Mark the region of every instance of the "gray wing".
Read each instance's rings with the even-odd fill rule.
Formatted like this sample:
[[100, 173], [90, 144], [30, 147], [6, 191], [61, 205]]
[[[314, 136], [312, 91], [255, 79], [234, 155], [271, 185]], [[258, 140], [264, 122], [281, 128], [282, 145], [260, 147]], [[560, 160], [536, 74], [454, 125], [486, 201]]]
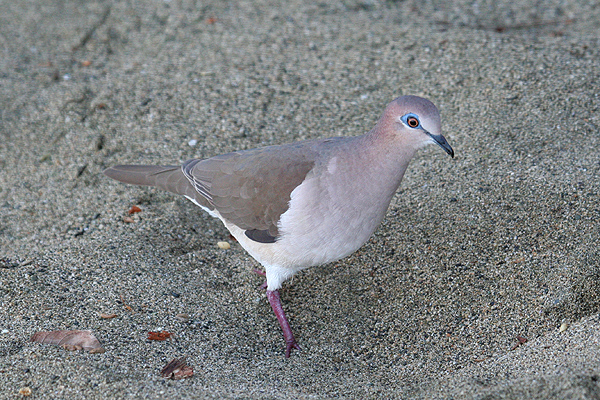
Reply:
[[230, 153], [203, 160], [197, 159], [187, 161], [181, 166], [118, 165], [103, 171], [107, 176], [125, 183], [158, 187], [176, 194], [184, 195], [210, 210], [216, 209], [223, 218], [245, 230], [246, 236], [258, 242], [269, 243], [275, 242], [279, 234], [277, 225], [281, 215], [288, 209], [291, 192], [304, 181], [307, 174], [312, 170], [319, 159], [324, 160], [330, 146], [349, 138], [330, 138]]
[[107, 169], [103, 173], [109, 177], [124, 183], [149, 186], [155, 186], [173, 193], [183, 195], [192, 198], [200, 204], [210, 209], [213, 208], [207, 199], [199, 193], [186, 177], [183, 172], [181, 166], [164, 166], [142, 165], [118, 165]]
[[291, 192], [304, 181], [305, 177], [315, 164], [317, 154], [310, 142], [301, 142], [294, 144], [268, 147], [231, 153], [204, 160], [189, 160], [182, 165], [183, 172], [195, 188], [220, 214], [225, 219], [245, 230], [248, 237], [253, 240], [264, 243], [273, 243], [279, 234], [277, 224], [281, 215], [287, 210]]

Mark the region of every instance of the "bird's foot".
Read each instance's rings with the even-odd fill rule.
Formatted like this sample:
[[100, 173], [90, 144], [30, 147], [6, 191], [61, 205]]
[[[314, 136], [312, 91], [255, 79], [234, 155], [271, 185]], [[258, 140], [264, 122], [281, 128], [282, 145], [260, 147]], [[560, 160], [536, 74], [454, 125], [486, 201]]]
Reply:
[[297, 350], [301, 350], [300, 346], [297, 343], [292, 334], [291, 340], [289, 343], [286, 338], [286, 346], [285, 357], [288, 358], [290, 357], [292, 348]]
[[278, 320], [281, 327], [286, 345], [285, 357], [288, 358], [290, 357], [291, 351], [293, 349], [301, 350], [295, 339], [289, 323], [283, 309], [280, 298], [279, 291], [277, 290], [272, 291], [267, 289], [267, 297], [276, 316]]

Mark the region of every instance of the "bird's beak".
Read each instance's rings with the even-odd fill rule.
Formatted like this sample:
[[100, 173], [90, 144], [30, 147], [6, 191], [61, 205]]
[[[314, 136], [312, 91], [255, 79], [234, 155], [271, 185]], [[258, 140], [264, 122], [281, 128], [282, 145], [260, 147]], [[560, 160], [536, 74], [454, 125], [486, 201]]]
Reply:
[[437, 135], [432, 134], [429, 132], [426, 133], [441, 147], [453, 158], [454, 158], [454, 151], [443, 136], [441, 134]]

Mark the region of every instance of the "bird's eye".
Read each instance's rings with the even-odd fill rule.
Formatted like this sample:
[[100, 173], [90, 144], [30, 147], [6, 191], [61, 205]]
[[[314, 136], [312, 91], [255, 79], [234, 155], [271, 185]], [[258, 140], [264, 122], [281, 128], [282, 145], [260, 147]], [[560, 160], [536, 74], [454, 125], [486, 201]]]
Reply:
[[406, 121], [407, 125], [412, 128], [415, 128], [419, 126], [419, 121], [417, 118], [413, 117], [408, 117]]

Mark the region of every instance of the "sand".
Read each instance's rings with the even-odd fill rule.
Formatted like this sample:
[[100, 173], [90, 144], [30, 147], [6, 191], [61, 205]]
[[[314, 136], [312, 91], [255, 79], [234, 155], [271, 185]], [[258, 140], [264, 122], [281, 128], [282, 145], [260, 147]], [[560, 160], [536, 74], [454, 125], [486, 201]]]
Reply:
[[[19, 389], [31, 388], [31, 398], [89, 399], [100, 398], [243, 398], [250, 399], [391, 398], [496, 399], [547, 398], [600, 399], [600, 252], [600, 154], [600, 7], [585, 1], [344, 1], [236, 2], [232, 1], [48, 2], [0, 1], [0, 398], [22, 398]], [[441, 110], [444, 134], [457, 153], [454, 160], [432, 145], [415, 157], [381, 227], [359, 251], [342, 261], [304, 271], [283, 286], [282, 300], [302, 350], [285, 359], [281, 332], [260, 286], [262, 278], [251, 271], [259, 265], [232, 240], [224, 227], [185, 199], [154, 189], [122, 185], [101, 175], [103, 168], [122, 163], [175, 164], [191, 158], [311, 138], [358, 135], [370, 129], [388, 102], [403, 93], [430, 98]], [[61, 329], [90, 329], [107, 350], [99, 355], [28, 342], [33, 333]], [[159, 376], [164, 364], [183, 355], [196, 374], [177, 382]], [[174, 332], [172, 340], [147, 341], [148, 331]], [[142, 209], [125, 222], [132, 204]], [[230, 250], [218, 248], [218, 241], [231, 242]], [[115, 319], [101, 319], [99, 313], [115, 313]]]

